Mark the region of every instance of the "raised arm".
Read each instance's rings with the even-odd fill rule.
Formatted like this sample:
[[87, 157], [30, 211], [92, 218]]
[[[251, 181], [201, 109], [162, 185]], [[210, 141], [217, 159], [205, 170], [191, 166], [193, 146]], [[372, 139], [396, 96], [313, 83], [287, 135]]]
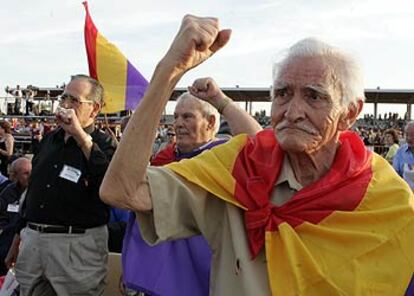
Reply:
[[129, 121], [128, 126], [113, 157], [100, 189], [100, 196], [103, 201], [114, 206], [135, 211], [144, 211], [152, 209], [152, 205], [148, 185], [146, 181], [146, 169], [149, 161], [157, 127], [164, 108], [170, 97], [175, 86], [185, 72], [203, 62], [227, 43], [230, 37], [231, 30], [219, 30], [218, 20], [214, 18], [203, 18], [187, 15], [183, 20], [180, 28], [170, 48], [162, 60], [158, 63], [146, 92], [142, 100]]
[[194, 96], [206, 101], [214, 106], [226, 119], [233, 135], [236, 135], [241, 133], [245, 133], [249, 135], [255, 135], [258, 131], [262, 130], [262, 128], [257, 121], [244, 110], [241, 108], [222, 92], [220, 88], [212, 78], [202, 78], [195, 80], [192, 86], [188, 88], [189, 92]]

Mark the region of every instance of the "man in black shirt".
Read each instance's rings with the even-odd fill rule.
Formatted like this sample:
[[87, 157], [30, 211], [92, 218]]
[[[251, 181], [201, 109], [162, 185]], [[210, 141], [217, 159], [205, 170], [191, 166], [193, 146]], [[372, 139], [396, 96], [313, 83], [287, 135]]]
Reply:
[[103, 87], [95, 80], [85, 75], [78, 75], [73, 77], [63, 93], [56, 115], [60, 127], [45, 136], [40, 145], [38, 154], [34, 156], [32, 176], [27, 192], [23, 215], [28, 224], [21, 232], [22, 243], [16, 264], [16, 276], [21, 286], [21, 295], [102, 295], [105, 285], [108, 235], [106, 226], [109, 218], [108, 207], [99, 199], [99, 188], [108, 165], [116, 147], [115, 141], [103, 132], [94, 128], [94, 122], [103, 104]]

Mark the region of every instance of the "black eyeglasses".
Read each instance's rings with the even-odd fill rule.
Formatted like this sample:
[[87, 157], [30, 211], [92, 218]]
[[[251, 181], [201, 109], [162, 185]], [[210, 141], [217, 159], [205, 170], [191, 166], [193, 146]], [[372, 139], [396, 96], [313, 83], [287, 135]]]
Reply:
[[68, 102], [72, 104], [77, 105], [84, 103], [94, 103], [94, 101], [92, 100], [83, 100], [79, 98], [69, 94], [65, 93], [61, 95], [59, 99], [59, 104], [62, 104]]

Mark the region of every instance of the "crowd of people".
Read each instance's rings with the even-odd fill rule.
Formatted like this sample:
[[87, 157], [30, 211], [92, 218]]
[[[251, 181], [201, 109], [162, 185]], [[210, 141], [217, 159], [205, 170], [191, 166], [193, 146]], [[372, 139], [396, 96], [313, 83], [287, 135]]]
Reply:
[[[21, 118], [17, 119], [13, 119], [2, 120], [6, 126], [7, 134], [11, 135], [6, 137], [10, 139], [12, 135], [16, 145], [11, 151], [18, 156], [26, 154], [35, 154], [42, 137], [56, 128], [57, 124], [55, 120], [47, 118], [42, 120], [37, 119], [33, 120], [29, 118], [25, 119]], [[386, 115], [382, 120], [380, 114], [379, 119], [373, 119], [373, 115], [368, 115], [356, 121], [352, 129], [358, 133], [364, 142], [365, 145], [370, 147], [380, 154], [386, 154], [388, 150], [388, 145], [386, 139], [386, 132], [392, 130], [396, 132], [398, 137], [398, 144], [405, 144], [404, 129], [409, 120], [404, 120], [398, 117], [398, 114], [393, 114], [396, 120], [389, 120]], [[175, 142], [175, 133], [173, 123], [167, 124], [162, 117], [157, 131], [157, 135], [154, 141], [153, 154], [165, 147], [167, 144]], [[102, 120], [96, 120], [96, 127], [105, 131], [119, 141], [122, 134], [122, 119], [111, 122], [108, 124]], [[266, 115], [265, 109], [254, 114], [253, 118], [260, 124], [262, 128], [267, 128], [271, 127], [271, 117]], [[231, 134], [226, 119], [221, 119], [218, 137], [224, 137]], [[5, 139], [0, 128], [0, 147]], [[3, 174], [7, 171], [3, 169]], [[9, 151], [9, 157], [11, 156]]]
[[[106, 288], [108, 247], [122, 251], [122, 273], [120, 288], [122, 295], [367, 295], [414, 295], [414, 247], [414, 123], [400, 124], [400, 119], [390, 115], [378, 120], [386, 125], [375, 127], [377, 120], [367, 117], [358, 122], [364, 103], [363, 79], [358, 65], [353, 58], [339, 49], [315, 39], [305, 39], [293, 45], [284, 59], [274, 65], [271, 117], [256, 120], [226, 96], [212, 78], [200, 78], [179, 98], [174, 111], [174, 123], [171, 127], [159, 122], [172, 91], [184, 73], [202, 63], [227, 44], [231, 30], [220, 30], [217, 19], [186, 16], [170, 48], [157, 67], [142, 101], [133, 114], [120, 122], [121, 142], [113, 131], [103, 131], [96, 119], [104, 102], [104, 90], [99, 82], [85, 75], [75, 75], [65, 88], [56, 113], [56, 125], [46, 132], [43, 123], [33, 128], [39, 130], [39, 142], [32, 160], [21, 156], [12, 161], [13, 147], [9, 123], [0, 124], [0, 160], [4, 154], [9, 175], [0, 180], [0, 226], [0, 254], [5, 266], [0, 266], [3, 274], [10, 268], [14, 268], [21, 295], [102, 295]], [[378, 144], [388, 147], [382, 157], [365, 147]], [[401, 141], [400, 128], [406, 141]]]

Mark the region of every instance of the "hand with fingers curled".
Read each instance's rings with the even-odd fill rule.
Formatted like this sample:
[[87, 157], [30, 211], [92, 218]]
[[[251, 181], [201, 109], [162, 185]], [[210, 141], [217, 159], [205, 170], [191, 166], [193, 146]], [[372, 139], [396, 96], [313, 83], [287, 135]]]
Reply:
[[59, 123], [62, 123], [69, 124], [71, 120], [71, 118], [69, 114], [71, 109], [64, 108], [60, 106], [58, 106], [55, 113], [56, 118]]
[[78, 118], [74, 109], [69, 109], [58, 106], [58, 107], [55, 114], [56, 114], [56, 118], [58, 123], [64, 129], [67, 134], [72, 136], [76, 139], [75, 140], [83, 138], [85, 133], [83, 130]]
[[186, 15], [183, 19], [180, 28], [167, 53], [163, 60], [166, 64], [171, 66], [182, 74], [198, 65], [206, 60], [212, 55], [226, 45], [230, 38], [231, 30], [228, 29], [220, 30], [219, 26], [219, 22], [217, 18], [207, 17], [199, 17], [191, 15]]
[[194, 96], [209, 103], [218, 109], [223, 100], [229, 99], [222, 91], [216, 82], [212, 78], [208, 77], [206, 78], [199, 78], [194, 81], [192, 86], [188, 87], [188, 91]]

